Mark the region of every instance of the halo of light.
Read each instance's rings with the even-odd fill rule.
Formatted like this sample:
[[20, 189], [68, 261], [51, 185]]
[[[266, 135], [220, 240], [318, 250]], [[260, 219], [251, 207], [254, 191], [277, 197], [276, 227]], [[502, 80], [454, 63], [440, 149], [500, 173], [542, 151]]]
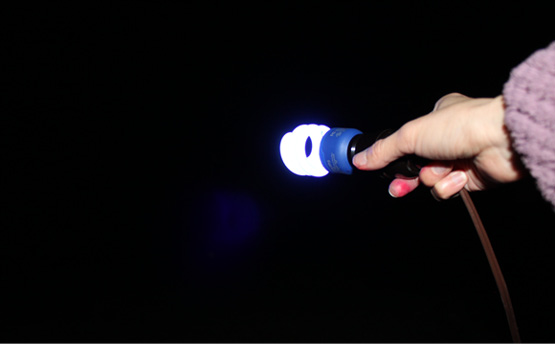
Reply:
[[[310, 124], [304, 124], [297, 127], [291, 132], [286, 133], [282, 138], [280, 144], [280, 154], [283, 162], [290, 171], [298, 175], [320, 177], [327, 175], [329, 172], [324, 168], [320, 158], [320, 145], [322, 138], [330, 128], [324, 125]], [[307, 157], [305, 149], [308, 138], [310, 138], [312, 145], [312, 150]]]

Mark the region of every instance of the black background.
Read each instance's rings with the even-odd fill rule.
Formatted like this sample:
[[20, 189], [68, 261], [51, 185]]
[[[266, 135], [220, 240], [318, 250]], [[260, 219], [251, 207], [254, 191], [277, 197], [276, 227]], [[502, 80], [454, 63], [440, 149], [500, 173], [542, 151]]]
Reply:
[[[501, 301], [474, 228], [460, 199], [438, 203], [423, 188], [400, 200], [387, 196], [387, 182], [372, 174], [312, 178], [293, 176], [281, 163], [278, 148], [282, 134], [305, 122], [372, 130], [397, 127], [430, 111], [438, 98], [454, 90], [477, 98], [499, 95], [511, 69], [554, 38], [547, 2], [491, 5], [466, 2], [268, 2], [252, 3], [210, 2], [25, 3], [2, 10], [3, 87], [1, 91], [3, 152], [1, 256], [1, 341], [286, 341], [331, 342], [510, 341]], [[555, 341], [554, 317], [555, 217], [530, 178], [501, 188], [473, 194], [509, 285], [523, 341]]]

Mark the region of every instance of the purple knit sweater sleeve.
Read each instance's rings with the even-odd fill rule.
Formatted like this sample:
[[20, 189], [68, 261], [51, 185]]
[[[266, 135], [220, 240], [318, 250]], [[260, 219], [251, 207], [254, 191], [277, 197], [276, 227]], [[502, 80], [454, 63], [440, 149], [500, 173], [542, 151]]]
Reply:
[[514, 149], [520, 154], [525, 165], [535, 179], [543, 197], [551, 203], [555, 210], [555, 41], [549, 47], [535, 52], [528, 59], [512, 70], [509, 80], [504, 86], [503, 95], [506, 106], [505, 117], [505, 123], [511, 134]]

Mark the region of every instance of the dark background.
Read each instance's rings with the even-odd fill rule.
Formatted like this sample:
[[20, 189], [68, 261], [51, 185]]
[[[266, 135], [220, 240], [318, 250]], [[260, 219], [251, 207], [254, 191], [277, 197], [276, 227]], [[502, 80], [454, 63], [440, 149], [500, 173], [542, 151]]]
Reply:
[[[439, 203], [423, 188], [400, 200], [387, 195], [387, 182], [371, 174], [310, 178], [293, 175], [281, 163], [278, 148], [282, 134], [305, 122], [372, 130], [397, 127], [430, 111], [437, 99], [453, 90], [475, 97], [498, 96], [512, 68], [555, 38], [548, 2], [490, 5], [467, 2], [262, 2], [253, 4], [226, 2], [132, 2], [21, 3], [16, 7], [2, 7], [2, 133], [3, 145], [0, 256], [2, 322], [0, 332], [1, 341], [261, 341], [332, 342], [511, 341], [502, 305], [479, 240], [460, 198]], [[555, 216], [529, 179], [473, 195], [507, 279], [523, 340], [531, 342], [554, 341]]]

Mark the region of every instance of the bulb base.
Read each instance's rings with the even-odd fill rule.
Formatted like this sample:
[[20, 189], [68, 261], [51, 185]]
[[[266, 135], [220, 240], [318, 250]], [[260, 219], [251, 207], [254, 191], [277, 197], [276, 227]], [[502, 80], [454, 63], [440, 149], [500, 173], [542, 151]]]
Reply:
[[351, 144], [351, 140], [356, 136], [362, 134], [362, 132], [356, 129], [350, 128], [331, 128], [322, 138], [320, 146], [320, 159], [325, 169], [332, 173], [340, 173], [349, 175], [353, 173], [353, 167], [348, 154]]

